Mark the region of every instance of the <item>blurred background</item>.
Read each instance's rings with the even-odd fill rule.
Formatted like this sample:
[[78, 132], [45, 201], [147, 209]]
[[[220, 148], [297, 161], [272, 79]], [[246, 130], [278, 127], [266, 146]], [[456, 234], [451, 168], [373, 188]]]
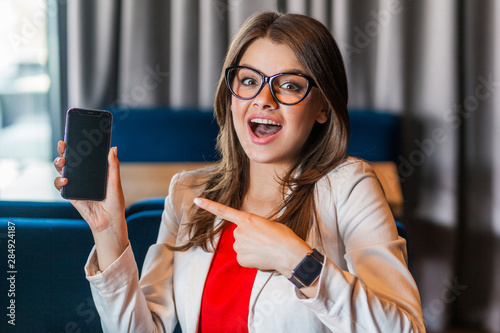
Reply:
[[63, 135], [65, 111], [70, 107], [107, 108], [138, 108], [161, 107], [211, 109], [228, 42], [245, 19], [256, 11], [271, 10], [302, 13], [315, 17], [329, 28], [340, 46], [348, 72], [350, 95], [349, 108], [396, 114], [401, 121], [401, 151], [396, 160], [404, 201], [402, 220], [409, 230], [410, 267], [420, 290], [428, 332], [500, 332], [500, 132], [500, 0], [169, 0], [108, 0], [0, 0], [0, 200], [62, 200], [51, 184], [55, 175], [51, 163], [56, 143]]

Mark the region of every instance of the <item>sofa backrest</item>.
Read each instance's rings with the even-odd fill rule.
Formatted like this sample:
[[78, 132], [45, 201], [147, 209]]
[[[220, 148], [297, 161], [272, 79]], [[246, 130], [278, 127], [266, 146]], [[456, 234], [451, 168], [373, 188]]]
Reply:
[[154, 162], [213, 161], [217, 159], [215, 148], [216, 139], [219, 128], [211, 110], [186, 109], [178, 110], [163, 108], [154, 108], [150, 109], [111, 109], [113, 116], [112, 139], [111, 146], [117, 146], [120, 162]]
[[69, 201], [46, 202], [28, 201], [12, 201], [0, 201], [0, 217], [15, 217], [38, 218], [48, 218], [71, 219], [81, 219], [81, 216]]
[[[93, 239], [86, 221], [74, 219], [20, 218], [0, 218], [0, 247], [5, 254], [9, 244], [13, 244], [16, 250], [12, 252], [16, 262], [1, 261], [3, 272], [14, 279], [8, 283], [4, 278], [1, 284], [2, 308], [5, 312], [11, 301], [15, 301], [15, 332], [100, 332], [100, 321], [90, 294], [90, 289], [84, 274], [84, 264], [93, 245]], [[0, 323], [0, 332], [12, 332], [12, 328], [4, 314], [4, 318]], [[7, 297], [9, 289], [13, 291], [12, 297]], [[8, 259], [6, 254], [3, 258]]]
[[[215, 147], [216, 139], [219, 128], [213, 114], [213, 110], [153, 108], [149, 109], [123, 109], [115, 108], [110, 110], [113, 114], [113, 122], [112, 145], [118, 147], [120, 161], [125, 162], [208, 162], [217, 160], [218, 156]], [[351, 133], [348, 154], [370, 161], [395, 161], [400, 149], [400, 130], [399, 117], [392, 114], [370, 110], [350, 110]]]

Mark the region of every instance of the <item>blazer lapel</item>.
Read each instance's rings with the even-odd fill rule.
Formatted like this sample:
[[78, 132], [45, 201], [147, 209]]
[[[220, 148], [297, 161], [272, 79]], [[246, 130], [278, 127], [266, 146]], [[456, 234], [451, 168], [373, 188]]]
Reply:
[[263, 289], [269, 281], [272, 276], [277, 273], [271, 272], [266, 272], [258, 270], [255, 279], [252, 289], [250, 298], [249, 307], [249, 322], [254, 313], [254, 308], [255, 304], [261, 293]]
[[[198, 247], [189, 251], [191, 253], [184, 259], [189, 260], [189, 264], [187, 267], [186, 276], [189, 280], [187, 286], [185, 303], [186, 307], [185, 311], [186, 315], [186, 331], [189, 333], [196, 333], [200, 314], [202, 297], [206, 279], [211, 265], [214, 254], [214, 251], [206, 252]], [[214, 245], [216, 249], [221, 235], [217, 235], [214, 240]], [[221, 219], [217, 218], [215, 222], [215, 229], [221, 223]]]

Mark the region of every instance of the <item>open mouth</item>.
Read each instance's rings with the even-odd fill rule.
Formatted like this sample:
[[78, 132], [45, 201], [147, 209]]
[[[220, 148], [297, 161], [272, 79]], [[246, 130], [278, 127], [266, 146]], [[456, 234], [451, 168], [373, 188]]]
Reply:
[[258, 138], [263, 138], [271, 136], [277, 133], [282, 129], [282, 125], [271, 120], [267, 119], [266, 119], [255, 118], [250, 120], [249, 124], [252, 131]]

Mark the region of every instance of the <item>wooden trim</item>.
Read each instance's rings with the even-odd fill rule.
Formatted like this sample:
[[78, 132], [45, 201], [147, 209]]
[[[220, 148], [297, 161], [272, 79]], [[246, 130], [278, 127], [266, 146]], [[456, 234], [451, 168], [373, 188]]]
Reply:
[[[190, 170], [204, 167], [212, 164], [205, 162], [187, 163], [183, 162], [179, 163], [170, 162], [168, 163], [121, 163], [120, 170], [126, 205], [148, 197], [165, 197], [168, 193], [170, 181], [173, 175], [183, 170]], [[370, 163], [379, 179], [384, 190], [385, 194], [393, 213], [397, 217], [402, 216], [403, 210], [403, 197], [396, 165], [392, 162], [372, 162]]]

